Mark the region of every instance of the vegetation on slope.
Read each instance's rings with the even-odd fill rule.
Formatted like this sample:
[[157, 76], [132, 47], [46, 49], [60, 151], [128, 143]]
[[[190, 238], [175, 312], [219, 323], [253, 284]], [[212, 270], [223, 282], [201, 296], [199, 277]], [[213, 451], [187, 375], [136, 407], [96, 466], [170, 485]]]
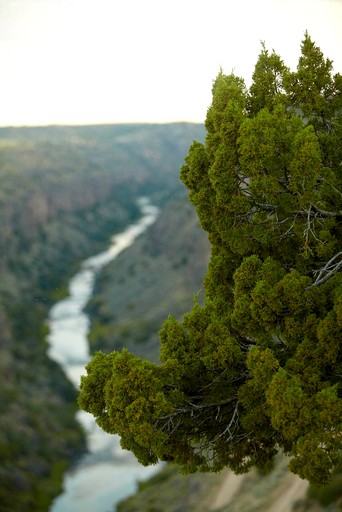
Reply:
[[209, 245], [206, 235], [200, 230], [197, 219], [183, 193], [174, 197], [165, 204], [157, 221], [136, 243], [105, 268], [97, 282], [95, 293], [88, 307], [92, 321], [89, 338], [91, 351], [101, 350], [108, 352], [125, 347], [140, 356], [153, 360], [158, 360], [159, 348], [158, 329], [165, 317], [165, 311], [169, 311], [180, 319], [185, 310], [191, 306], [196, 294], [203, 300], [202, 283], [209, 259]]
[[83, 434], [74, 417], [76, 409], [75, 391], [58, 366], [47, 358], [44, 323], [50, 304], [66, 292], [65, 285], [82, 259], [104, 248], [110, 236], [138, 215], [135, 198], [150, 191], [161, 204], [172, 191], [179, 188], [177, 170], [192, 139], [202, 135], [203, 128], [196, 125], [177, 124], [165, 126], [142, 126], [65, 127], [0, 129], [0, 215], [2, 223], [0, 234], [0, 334], [1, 357], [0, 362], [0, 510], [17, 512], [46, 511], [52, 498], [60, 491], [63, 472], [85, 447]]
[[171, 465], [166, 465], [160, 471], [147, 481], [139, 483], [139, 486], [137, 494], [126, 499], [117, 506], [117, 512], [209, 512], [212, 497], [218, 490], [220, 483], [220, 479], [215, 475], [206, 475], [199, 473], [195, 475], [181, 475], [175, 466]]

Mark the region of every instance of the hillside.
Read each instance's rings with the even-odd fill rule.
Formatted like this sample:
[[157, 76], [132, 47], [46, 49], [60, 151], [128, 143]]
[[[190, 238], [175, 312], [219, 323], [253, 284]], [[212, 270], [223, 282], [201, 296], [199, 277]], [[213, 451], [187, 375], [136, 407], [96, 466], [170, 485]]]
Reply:
[[139, 240], [104, 269], [97, 283], [95, 295], [87, 308], [93, 320], [89, 338], [91, 350], [101, 349], [106, 352], [125, 347], [136, 354], [151, 360], [157, 360], [159, 348], [158, 330], [169, 313], [179, 318], [192, 306], [195, 293], [203, 301], [202, 281], [206, 272], [209, 255], [209, 245], [206, 235], [200, 228], [193, 209], [183, 193], [166, 203], [156, 223]]
[[1, 352], [0, 367], [0, 511], [9, 512], [46, 511], [52, 498], [60, 491], [63, 472], [85, 448], [83, 433], [74, 418], [76, 393], [58, 366], [46, 357], [45, 320], [50, 305], [66, 293], [65, 285], [82, 260], [105, 247], [111, 235], [138, 216], [135, 198], [148, 192], [160, 206], [179, 188], [179, 169], [191, 141], [202, 136], [204, 127], [197, 125], [176, 124], [172, 125], [137, 125], [86, 127], [11, 128], [0, 130], [0, 253], [0, 342]]
[[308, 483], [287, 470], [288, 459], [284, 457], [279, 457], [274, 470], [267, 475], [252, 471], [245, 475], [235, 475], [228, 470], [224, 470], [217, 474], [205, 474], [201, 473], [186, 475], [180, 474], [175, 466], [167, 465], [158, 473], [147, 482], [140, 482], [138, 492], [134, 495], [121, 502], [117, 508], [117, 512], [169, 512], [216, 512], [339, 512], [341, 508], [341, 477], [335, 477], [331, 484], [317, 489], [309, 488]]

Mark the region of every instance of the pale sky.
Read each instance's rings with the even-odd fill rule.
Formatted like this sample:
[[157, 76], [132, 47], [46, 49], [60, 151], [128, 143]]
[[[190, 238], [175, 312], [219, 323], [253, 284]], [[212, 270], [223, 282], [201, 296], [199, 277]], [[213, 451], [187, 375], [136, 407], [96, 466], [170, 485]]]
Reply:
[[334, 71], [342, 73], [342, 0], [173, 0], [168, 2], [161, 0], [0, 0], [0, 126], [141, 122], [204, 121], [211, 98], [212, 82], [221, 68], [227, 74], [233, 71], [249, 84], [260, 49], [260, 40], [265, 41], [267, 48], [275, 50], [291, 68], [295, 68], [300, 52], [300, 44], [306, 29], [325, 55], [334, 61]]

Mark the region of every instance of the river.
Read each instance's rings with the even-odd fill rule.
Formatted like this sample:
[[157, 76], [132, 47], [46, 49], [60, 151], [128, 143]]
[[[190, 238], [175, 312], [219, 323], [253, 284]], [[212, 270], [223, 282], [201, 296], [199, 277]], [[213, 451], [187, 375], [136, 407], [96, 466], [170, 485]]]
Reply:
[[[65, 475], [63, 493], [54, 500], [49, 512], [113, 512], [117, 503], [137, 490], [137, 481], [146, 479], [157, 470], [156, 466], [146, 468], [140, 465], [131, 453], [121, 449], [119, 437], [107, 434], [96, 425], [93, 416], [83, 411], [78, 411], [77, 418], [86, 431], [88, 451], [81, 459], [76, 466]], [[108, 249], [84, 261], [79, 271], [69, 282], [69, 296], [53, 305], [50, 311], [48, 320], [49, 328], [49, 357], [60, 363], [70, 381], [79, 389], [81, 375], [86, 373], [84, 367], [91, 358], [87, 339], [90, 323], [84, 309], [92, 295], [96, 276], [100, 270], [134, 242], [157, 218], [159, 210], [145, 198], [140, 198], [139, 203], [142, 215], [140, 219], [121, 233], [113, 236]]]

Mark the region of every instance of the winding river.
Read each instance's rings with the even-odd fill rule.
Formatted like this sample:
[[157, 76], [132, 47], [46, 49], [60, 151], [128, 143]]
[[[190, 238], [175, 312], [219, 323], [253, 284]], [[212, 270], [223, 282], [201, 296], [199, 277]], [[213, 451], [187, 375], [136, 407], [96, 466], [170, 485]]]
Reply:
[[[156, 466], [147, 468], [140, 465], [131, 453], [121, 449], [119, 438], [105, 433], [96, 425], [93, 416], [83, 411], [78, 411], [77, 418], [86, 431], [88, 451], [73, 469], [66, 474], [64, 480], [64, 492], [54, 500], [49, 512], [113, 512], [117, 503], [134, 492], [137, 487], [137, 481], [147, 478], [157, 470]], [[158, 208], [154, 206], [145, 198], [140, 198], [139, 203], [142, 216], [134, 225], [129, 225], [125, 231], [112, 237], [110, 246], [107, 250], [85, 260], [81, 266], [80, 270], [69, 282], [69, 296], [55, 304], [49, 312], [49, 356], [60, 364], [71, 381], [78, 389], [81, 375], [85, 373], [84, 367], [90, 359], [87, 337], [90, 322], [84, 310], [92, 294], [96, 276], [103, 267], [118, 256], [121, 252], [133, 244], [136, 238], [155, 222], [159, 212]]]

